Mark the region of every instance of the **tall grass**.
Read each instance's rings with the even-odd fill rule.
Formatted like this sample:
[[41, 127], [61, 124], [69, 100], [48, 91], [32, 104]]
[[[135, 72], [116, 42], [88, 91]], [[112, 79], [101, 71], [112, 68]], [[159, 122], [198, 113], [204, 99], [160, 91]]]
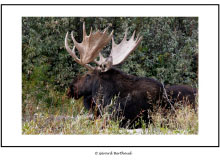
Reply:
[[[151, 112], [150, 115], [152, 118], [153, 123], [149, 124], [148, 129], [148, 134], [198, 134], [198, 127], [199, 129], [198, 122], [198, 111], [195, 111], [192, 106], [188, 104], [189, 105], [178, 104], [182, 107], [175, 108], [175, 112], [171, 110], [163, 110], [165, 109], [161, 107], [160, 106], [156, 112]], [[197, 103], [196, 106], [197, 107], [198, 107]]]
[[[22, 118], [22, 134], [33, 134], [37, 135], [41, 134], [45, 135], [46, 134], [198, 134], [198, 115], [195, 111], [190, 105], [182, 104], [178, 104], [178, 108], [174, 112], [171, 110], [167, 110], [160, 106], [153, 106], [157, 109], [153, 112], [149, 112], [152, 119], [152, 123], [146, 124], [142, 122], [142, 128], [137, 130], [133, 129], [133, 130], [126, 128], [120, 128], [119, 125], [122, 119], [117, 117], [117, 119], [113, 118], [113, 114], [105, 110], [102, 110], [102, 116], [96, 117], [93, 116], [90, 111], [87, 111], [84, 107], [83, 103], [83, 99], [78, 100], [68, 99], [66, 96], [65, 92], [60, 92], [56, 91], [48, 85], [47, 92], [38, 93], [35, 91], [34, 93], [27, 90], [27, 86], [23, 88]], [[195, 105], [198, 107], [198, 104]]]

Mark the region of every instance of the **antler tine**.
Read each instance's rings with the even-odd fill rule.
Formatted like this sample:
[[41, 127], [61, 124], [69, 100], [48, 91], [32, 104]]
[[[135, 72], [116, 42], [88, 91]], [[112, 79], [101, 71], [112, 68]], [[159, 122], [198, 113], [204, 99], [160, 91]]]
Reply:
[[114, 30], [111, 31], [113, 32], [111, 32], [109, 37], [113, 38], [113, 36]]
[[139, 39], [140, 38], [142, 38], [138, 36], [140, 36], [140, 33], [138, 33], [138, 34], [135, 41], [137, 42]]
[[[131, 39], [134, 40], [134, 38], [136, 31], [134, 31], [132, 35]], [[137, 36], [137, 38], [138, 38], [138, 37]]]
[[[68, 44], [68, 33], [67, 31], [65, 38], [65, 47], [69, 54], [73, 57], [75, 61], [81, 65], [85, 66], [86, 68], [90, 70], [94, 70], [95, 69], [91, 66], [87, 64], [82, 64], [79, 58], [76, 56], [75, 51], [75, 45], [72, 50], [70, 48]], [[72, 36], [73, 42], [75, 40], [73, 36]], [[72, 35], [72, 33], [70, 34]]]
[[141, 37], [139, 32], [138, 34], [135, 41], [137, 45], [138, 44], [139, 44], [143, 38], [142, 35]]
[[[75, 39], [73, 35], [73, 30], [71, 33], [71, 37], [73, 41], [75, 46], [79, 44], [78, 43]], [[68, 33], [68, 32], [67, 31], [67, 33]]]
[[91, 27], [89, 36], [91, 36], [92, 32], [92, 27]]
[[127, 35], [128, 29], [126, 28], [125, 34], [123, 40], [127, 41], [125, 40], [127, 40]]
[[83, 41], [87, 35], [86, 32], [85, 26], [85, 22], [83, 22]]
[[77, 63], [80, 63], [80, 61], [76, 55], [75, 54], [75, 45], [72, 50], [69, 48], [68, 41], [68, 32], [66, 33], [65, 42], [65, 47], [68, 52], [74, 59]]
[[134, 39], [135, 35], [135, 31], [134, 31], [132, 36], [127, 42], [127, 29], [126, 29], [124, 38], [123, 39], [119, 45], [115, 44], [113, 37], [112, 40], [112, 48], [110, 56], [112, 56], [113, 61], [113, 65], [116, 65], [122, 63], [128, 56], [128, 55], [132, 53], [140, 43], [142, 39], [142, 37], [139, 38], [139, 34], [136, 39], [136, 40]]
[[103, 32], [105, 34], [107, 31], [109, 27], [106, 27]]
[[136, 39], [136, 43], [139, 44], [143, 38], [142, 36], [137, 38]]

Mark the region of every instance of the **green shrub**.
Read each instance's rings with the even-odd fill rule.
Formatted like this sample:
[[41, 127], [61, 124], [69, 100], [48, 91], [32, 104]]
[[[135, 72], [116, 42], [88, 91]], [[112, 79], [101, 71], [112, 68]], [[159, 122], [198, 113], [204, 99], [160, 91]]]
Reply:
[[[74, 31], [74, 35], [79, 43], [82, 39], [82, 21], [86, 22], [87, 34], [92, 26], [94, 30], [103, 29], [109, 25], [109, 31], [114, 30], [114, 38], [117, 44], [123, 39], [125, 28], [129, 28], [128, 33], [128, 37], [132, 35], [134, 29], [144, 37], [139, 47], [128, 58], [124, 63], [124, 64], [117, 66], [130, 74], [153, 77], [167, 84], [186, 84], [194, 86], [197, 86], [198, 46], [198, 17], [139, 17], [135, 18], [131, 17], [101, 17], [97, 18], [93, 17], [88, 18], [52, 17], [22, 17], [22, 72], [25, 77], [29, 77], [36, 66], [47, 65], [46, 77], [52, 78], [51, 84], [59, 90], [65, 90], [66, 86], [71, 82], [72, 78], [80, 73], [85, 72], [85, 68], [84, 68], [75, 62], [65, 49], [64, 44], [64, 38], [67, 31]], [[111, 45], [111, 44], [104, 48], [103, 53], [106, 57], [110, 53]]]

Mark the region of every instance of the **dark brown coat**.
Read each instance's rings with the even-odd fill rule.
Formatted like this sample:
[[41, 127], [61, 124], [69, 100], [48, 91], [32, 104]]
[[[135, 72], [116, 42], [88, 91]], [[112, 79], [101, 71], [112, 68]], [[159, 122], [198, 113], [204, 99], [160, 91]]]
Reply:
[[147, 124], [149, 121], [148, 110], [152, 108], [152, 105], [161, 99], [163, 92], [162, 84], [154, 79], [129, 75], [115, 68], [112, 68], [106, 72], [93, 71], [86, 74], [74, 80], [70, 85], [68, 95], [77, 99], [84, 96], [84, 104], [87, 109], [93, 108], [96, 105], [98, 98], [101, 95], [103, 102], [102, 102], [104, 107], [109, 104], [110, 104], [112, 99], [117, 95], [117, 104], [115, 107], [120, 114], [120, 115], [124, 117], [123, 121], [120, 126], [124, 126], [128, 121], [132, 122], [130, 126], [134, 125], [137, 120], [141, 117]]
[[167, 95], [168, 95], [168, 98], [172, 105], [175, 105], [173, 104], [178, 103], [191, 104], [195, 110], [195, 100], [197, 92], [197, 90], [196, 89], [186, 85], [171, 85], [173, 86], [165, 87]]

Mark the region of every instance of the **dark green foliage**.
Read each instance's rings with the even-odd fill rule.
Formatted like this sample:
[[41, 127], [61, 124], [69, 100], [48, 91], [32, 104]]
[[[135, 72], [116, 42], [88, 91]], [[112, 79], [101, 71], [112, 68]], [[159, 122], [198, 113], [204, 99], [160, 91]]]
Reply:
[[[197, 72], [198, 62], [198, 18], [192, 17], [187, 18], [175, 17], [154, 17], [156, 18], [139, 17], [135, 18], [131, 17], [101, 17], [97, 18], [93, 17], [86, 18], [78, 17], [74, 18], [66, 17], [22, 17], [22, 62], [23, 90], [26, 82], [33, 81], [35, 87], [38, 86], [40, 90], [46, 94], [46, 84], [50, 84], [50, 86], [54, 86], [54, 90], [64, 91], [67, 86], [76, 75], [83, 73], [86, 69], [76, 63], [64, 48], [64, 39], [67, 31], [73, 31], [77, 41], [81, 42], [82, 38], [82, 22], [86, 22], [87, 34], [92, 26], [93, 30], [102, 29], [109, 26], [109, 32], [114, 28], [114, 37], [116, 42], [119, 43], [123, 38], [125, 29], [128, 27], [128, 36], [129, 38], [134, 30], [142, 35], [143, 39], [141, 43], [134, 53], [132, 53], [124, 63], [118, 67], [128, 73], [148, 77], [152, 77], [166, 84], [187, 84], [196, 87], [198, 78]], [[101, 52], [106, 56], [110, 53], [111, 47], [111, 43]], [[48, 99], [48, 105], [52, 100]], [[68, 42], [73, 45], [71, 41]]]

